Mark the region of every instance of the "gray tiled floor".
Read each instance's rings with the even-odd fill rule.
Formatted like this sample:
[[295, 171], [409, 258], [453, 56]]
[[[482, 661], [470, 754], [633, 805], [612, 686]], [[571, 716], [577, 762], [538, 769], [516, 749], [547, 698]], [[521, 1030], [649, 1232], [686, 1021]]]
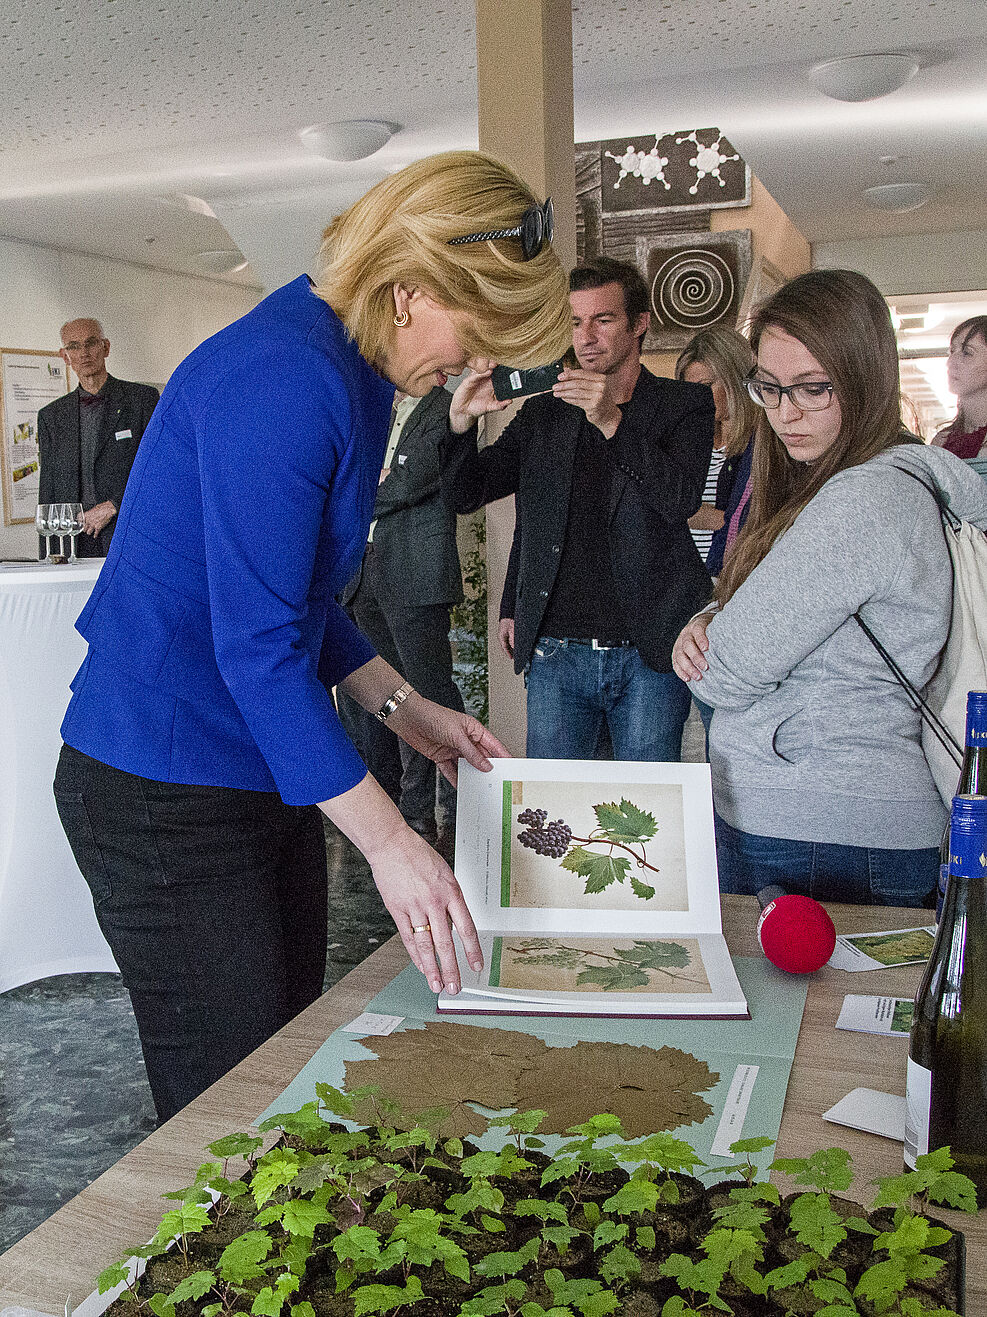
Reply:
[[[129, 998], [117, 974], [78, 974], [42, 980], [0, 995], [0, 1252], [6, 1249], [120, 1158], [154, 1129], [154, 1115]], [[394, 931], [374, 886], [367, 864], [333, 828], [327, 839], [330, 868], [329, 897], [331, 927], [325, 986], [330, 987]]]

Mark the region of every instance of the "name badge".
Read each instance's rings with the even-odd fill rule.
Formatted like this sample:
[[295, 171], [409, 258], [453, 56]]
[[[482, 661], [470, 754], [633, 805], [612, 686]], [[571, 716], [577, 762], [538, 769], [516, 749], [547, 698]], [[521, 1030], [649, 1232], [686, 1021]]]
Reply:
[[132, 429], [125, 429], [115, 432], [115, 439], [120, 440], [132, 438]]

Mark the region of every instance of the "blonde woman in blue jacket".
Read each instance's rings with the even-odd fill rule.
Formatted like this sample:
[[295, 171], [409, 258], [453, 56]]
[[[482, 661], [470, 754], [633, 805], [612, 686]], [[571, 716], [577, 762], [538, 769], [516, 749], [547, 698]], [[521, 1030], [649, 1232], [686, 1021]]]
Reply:
[[409, 954], [435, 990], [459, 987], [453, 925], [472, 965], [481, 963], [474, 927], [452, 872], [410, 827], [364, 766], [339, 724], [330, 690], [337, 684], [454, 780], [459, 756], [483, 769], [504, 747], [474, 719], [424, 700], [372, 649], [334, 601], [364, 551], [395, 387], [418, 397], [470, 366], [483, 371], [495, 360], [531, 366], [558, 357], [571, 340], [565, 275], [550, 245], [551, 215], [507, 168], [478, 152], [455, 152], [418, 162], [379, 184], [328, 227], [317, 282], [299, 278], [201, 346], [175, 370], [139, 448], [108, 559], [78, 626], [89, 645], [65, 720], [55, 790], [60, 816], [131, 995], [158, 1114], [166, 1120], [321, 993], [327, 938], [325, 850], [320, 809], [362, 850]]

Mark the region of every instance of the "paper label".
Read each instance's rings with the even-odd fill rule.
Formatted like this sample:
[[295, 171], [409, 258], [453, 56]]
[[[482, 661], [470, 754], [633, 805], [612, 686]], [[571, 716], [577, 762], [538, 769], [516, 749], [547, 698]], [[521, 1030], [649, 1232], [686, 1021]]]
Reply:
[[512, 389], [519, 390], [522, 386], [522, 379], [519, 371], [515, 370], [510, 373], [509, 379]]
[[115, 432], [115, 439], [120, 440], [132, 438], [132, 429], [125, 429]]
[[909, 1056], [907, 1064], [906, 1093], [906, 1124], [904, 1150], [905, 1166], [915, 1170], [916, 1157], [929, 1152], [929, 1132], [931, 1108], [931, 1093], [932, 1073], [930, 1069], [921, 1066]]
[[342, 1027], [344, 1032], [357, 1033], [372, 1036], [387, 1036], [402, 1022], [403, 1017], [366, 1012]]
[[850, 995], [846, 996], [836, 1025], [838, 1029], [886, 1035], [909, 1036], [913, 1013], [913, 1000], [884, 996]]
[[759, 1068], [757, 1065], [743, 1064], [736, 1068], [726, 1099], [724, 1109], [710, 1151], [714, 1156], [731, 1157], [730, 1145], [742, 1138], [743, 1125], [752, 1097]]

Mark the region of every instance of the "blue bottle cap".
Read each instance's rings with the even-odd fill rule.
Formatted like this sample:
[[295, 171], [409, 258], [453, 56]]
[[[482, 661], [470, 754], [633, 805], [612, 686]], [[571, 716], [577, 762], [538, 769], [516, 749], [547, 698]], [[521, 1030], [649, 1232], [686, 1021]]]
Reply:
[[950, 841], [949, 873], [966, 878], [987, 878], [987, 796], [955, 796], [952, 803], [949, 835]]
[[966, 745], [971, 746], [987, 745], [987, 691], [972, 690], [968, 692], [966, 726]]

